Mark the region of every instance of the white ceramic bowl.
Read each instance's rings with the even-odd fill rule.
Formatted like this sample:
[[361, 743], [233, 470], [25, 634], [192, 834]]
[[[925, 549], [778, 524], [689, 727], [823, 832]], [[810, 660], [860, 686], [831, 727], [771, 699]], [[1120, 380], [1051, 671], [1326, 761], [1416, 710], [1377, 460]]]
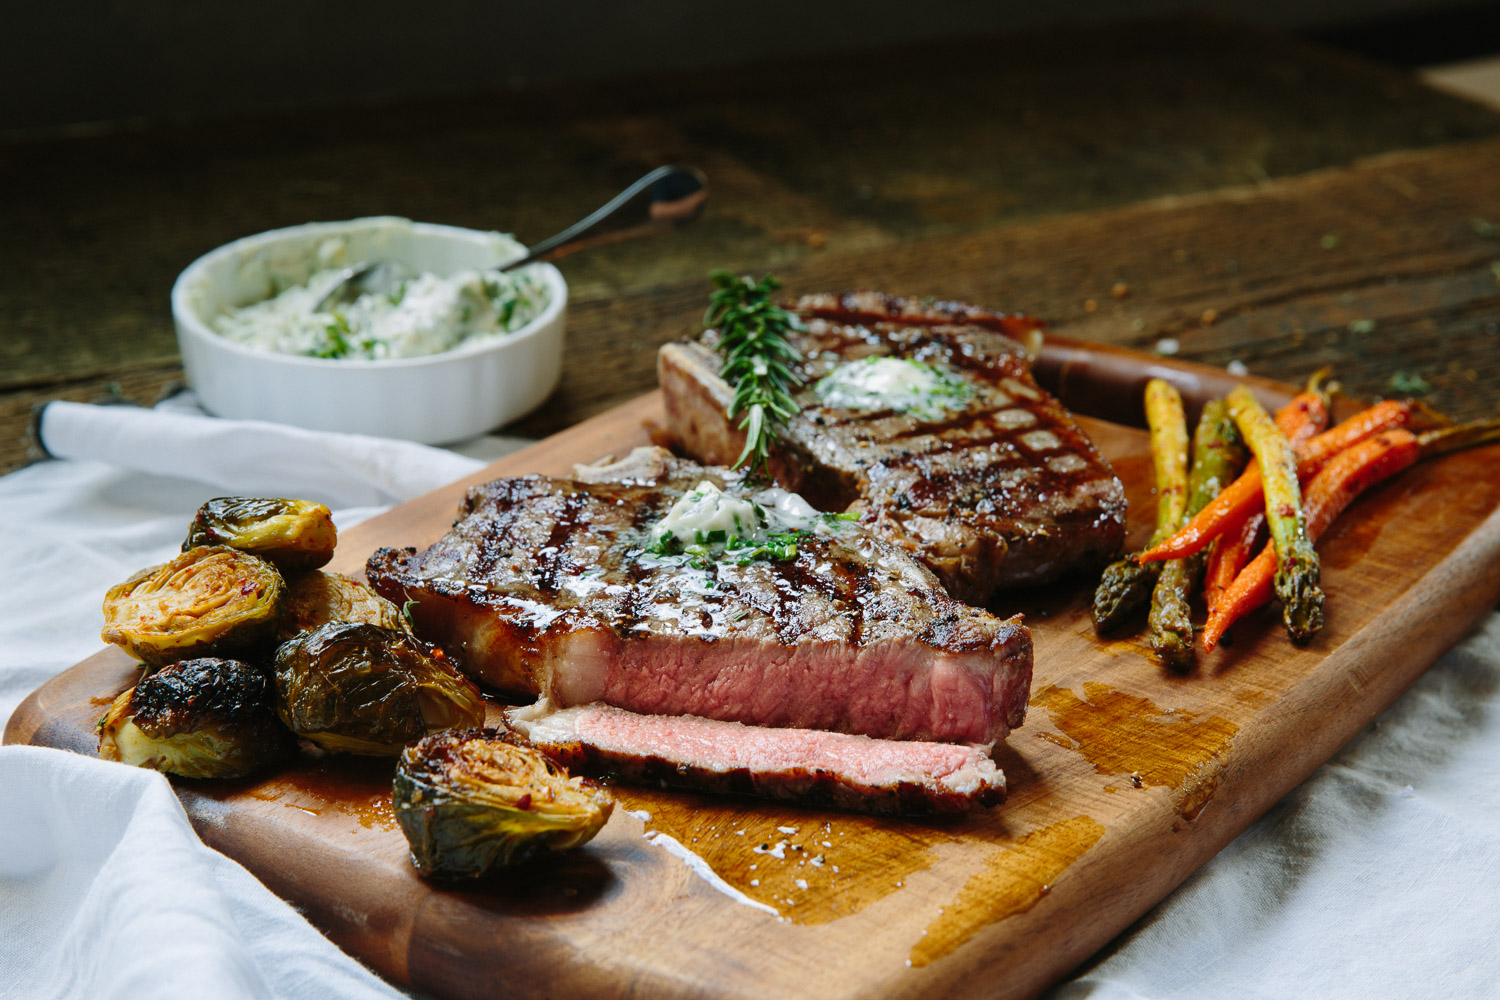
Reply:
[[347, 239], [347, 262], [386, 258], [441, 275], [500, 264], [524, 252], [518, 243], [499, 234], [382, 216], [341, 222], [307, 224], [245, 237], [204, 255], [183, 271], [174, 285], [170, 299], [187, 379], [207, 411], [226, 418], [267, 420], [317, 430], [360, 433], [438, 444], [458, 441], [489, 431], [534, 409], [551, 393], [560, 378], [568, 286], [552, 265], [538, 265], [538, 272], [550, 291], [550, 303], [534, 321], [506, 336], [428, 356], [385, 360], [325, 359], [276, 353], [233, 343], [211, 330], [209, 322], [227, 309], [265, 300], [275, 294], [272, 275], [303, 282], [316, 267], [317, 249], [331, 238]]

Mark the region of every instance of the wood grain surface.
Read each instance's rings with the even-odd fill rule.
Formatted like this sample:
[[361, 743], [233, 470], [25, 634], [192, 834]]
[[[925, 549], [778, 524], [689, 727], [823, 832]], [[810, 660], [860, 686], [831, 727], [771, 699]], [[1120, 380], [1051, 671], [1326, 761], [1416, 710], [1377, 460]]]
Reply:
[[[566, 857], [462, 889], [432, 887], [413, 873], [389, 805], [390, 764], [366, 760], [314, 759], [264, 779], [230, 783], [174, 782], [204, 841], [235, 858], [348, 950], [397, 983], [444, 998], [488, 995], [598, 997], [1026, 997], [1062, 977], [1154, 904], [1355, 734], [1448, 648], [1500, 595], [1500, 479], [1489, 472], [1500, 451], [1494, 447], [1420, 464], [1359, 500], [1321, 541], [1329, 624], [1307, 648], [1291, 645], [1270, 607], [1251, 616], [1189, 676], [1167, 675], [1149, 659], [1141, 635], [1095, 636], [1087, 616], [1089, 581], [1074, 581], [998, 602], [996, 611], [1024, 613], [1035, 637], [1036, 667], [1029, 716], [996, 754], [1011, 789], [1005, 806], [950, 823], [878, 819], [751, 801], [620, 787], [621, 807], [594, 843]], [[124, 654], [107, 649], [43, 686], [11, 718], [4, 739], [94, 752], [93, 720], [134, 675]], [[552, 472], [648, 441], [663, 411], [653, 394], [500, 461], [476, 476]], [[1085, 345], [1054, 344], [1039, 370], [1070, 379], [1073, 404], [1159, 372], [1199, 395], [1221, 389], [1223, 373], [1117, 352], [1092, 360]], [[353, 571], [379, 545], [426, 545], [446, 529], [465, 484], [459, 482], [343, 533], [334, 566]], [[1128, 485], [1132, 545], [1149, 535], [1152, 508], [1147, 437], [1137, 428], [1085, 417], [1084, 425]], [[702, 859], [717, 885], [682, 863], [664, 837]], [[1286, 388], [1261, 384], [1268, 403]]]
[[1495, 283], [1497, 200], [1500, 113], [1427, 88], [1411, 75], [1248, 25], [1181, 16], [1100, 26], [1071, 25], [577, 86], [203, 121], [141, 123], [114, 131], [0, 142], [0, 471], [26, 459], [25, 426], [33, 404], [58, 397], [88, 402], [113, 393], [149, 406], [183, 378], [166, 298], [174, 277], [197, 256], [239, 236], [311, 220], [394, 213], [428, 221], [511, 231], [532, 242], [562, 228], [658, 161], [683, 160], [707, 170], [714, 192], [703, 220], [670, 238], [617, 246], [562, 261], [572, 300], [567, 376], [555, 396], [516, 431], [540, 437], [652, 389], [654, 348], [688, 330], [701, 311], [710, 267], [778, 272], [794, 293], [873, 286], [904, 294], [966, 297], [994, 308], [1032, 311], [1066, 334], [1148, 348], [1170, 335], [1186, 357], [1290, 380], [1311, 368], [1310, 356], [1339, 358], [1352, 391], [1376, 392], [1400, 370], [1426, 380], [1435, 403], [1469, 415], [1500, 390], [1500, 370], [1492, 361]]

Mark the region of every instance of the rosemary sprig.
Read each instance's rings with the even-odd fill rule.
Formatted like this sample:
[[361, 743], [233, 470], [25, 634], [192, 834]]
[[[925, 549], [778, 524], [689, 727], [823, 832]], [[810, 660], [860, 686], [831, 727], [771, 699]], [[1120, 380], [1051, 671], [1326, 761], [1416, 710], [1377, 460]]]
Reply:
[[715, 270], [709, 277], [716, 287], [704, 318], [704, 326], [717, 328], [721, 336], [719, 348], [725, 359], [720, 374], [735, 390], [726, 414], [731, 420], [743, 414], [739, 427], [746, 432], [746, 445], [732, 468], [749, 464], [751, 475], [764, 475], [770, 448], [785, 421], [800, 409], [791, 393], [803, 380], [792, 368], [802, 357], [786, 338], [788, 331], [803, 329], [799, 317], [775, 304], [772, 294], [781, 284], [769, 275], [759, 281], [724, 270]]

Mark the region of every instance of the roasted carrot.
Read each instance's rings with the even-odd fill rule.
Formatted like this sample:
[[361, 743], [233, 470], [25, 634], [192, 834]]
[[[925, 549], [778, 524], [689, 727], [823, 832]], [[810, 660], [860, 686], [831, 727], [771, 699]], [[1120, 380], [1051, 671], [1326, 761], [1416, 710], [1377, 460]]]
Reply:
[[1357, 443], [1384, 431], [1408, 426], [1417, 409], [1411, 400], [1383, 400], [1358, 413], [1329, 430], [1310, 439], [1298, 451], [1298, 475], [1304, 480], [1309, 479], [1333, 456]]
[[[1252, 463], [1242, 475], [1182, 529], [1166, 541], [1152, 546], [1137, 557], [1144, 563], [1180, 557], [1201, 550], [1221, 534], [1238, 528], [1263, 502], [1264, 488], [1258, 463]], [[1373, 405], [1330, 429], [1307, 440], [1297, 448], [1297, 470], [1299, 482], [1310, 479], [1328, 459], [1342, 450], [1383, 431], [1406, 425], [1412, 418], [1415, 408], [1410, 401], [1386, 400]]]
[[1324, 468], [1329, 474], [1318, 473], [1309, 484], [1306, 501], [1308, 533], [1316, 540], [1357, 495], [1376, 483], [1414, 464], [1421, 455], [1421, 446], [1418, 438], [1404, 429], [1383, 432], [1334, 457]]
[[[1421, 446], [1417, 437], [1402, 428], [1378, 434], [1347, 449], [1328, 462], [1310, 481], [1306, 496], [1306, 529], [1311, 540], [1319, 537], [1334, 519], [1360, 492], [1413, 464], [1421, 453]], [[1277, 560], [1273, 546], [1268, 545], [1239, 575], [1226, 591], [1221, 602], [1210, 610], [1203, 636], [1204, 650], [1212, 651], [1232, 623], [1269, 600], [1272, 592]]]
[[[1191, 595], [1201, 574], [1203, 562], [1199, 555], [1164, 562], [1153, 592], [1148, 621], [1151, 646], [1166, 667], [1180, 671], [1191, 670], [1194, 654], [1193, 631], [1191, 617]], [[1194, 433], [1192, 462], [1188, 478], [1188, 494], [1183, 520], [1189, 518], [1213, 499], [1224, 485], [1232, 481], [1246, 461], [1246, 450], [1223, 400], [1214, 400], [1205, 405]]]
[[[1153, 378], [1146, 384], [1145, 405], [1157, 496], [1156, 526], [1150, 544], [1154, 544], [1168, 537], [1181, 526], [1186, 502], [1188, 449], [1185, 417], [1180, 394], [1169, 382]], [[1150, 596], [1160, 567], [1140, 565], [1133, 557], [1128, 556], [1107, 566], [1096, 589], [1092, 612], [1096, 630], [1104, 631], [1119, 625]]]
[[1309, 379], [1307, 386], [1288, 403], [1277, 410], [1275, 417], [1276, 423], [1294, 446], [1326, 430], [1330, 418], [1332, 395], [1338, 384], [1330, 381], [1331, 369], [1324, 367], [1315, 372]]
[[1292, 447], [1247, 387], [1238, 386], [1225, 397], [1229, 410], [1261, 468], [1270, 545], [1275, 554], [1276, 566], [1274, 588], [1284, 607], [1283, 619], [1293, 640], [1300, 643], [1309, 641], [1323, 624], [1322, 607], [1324, 595], [1319, 586], [1319, 561], [1307, 532], [1297, 471], [1297, 460]]
[[1264, 512], [1258, 512], [1246, 519], [1237, 532], [1222, 534], [1215, 542], [1209, 551], [1205, 580], [1205, 602], [1211, 615], [1223, 599], [1224, 594], [1250, 559], [1252, 553], [1264, 530], [1265, 522]]

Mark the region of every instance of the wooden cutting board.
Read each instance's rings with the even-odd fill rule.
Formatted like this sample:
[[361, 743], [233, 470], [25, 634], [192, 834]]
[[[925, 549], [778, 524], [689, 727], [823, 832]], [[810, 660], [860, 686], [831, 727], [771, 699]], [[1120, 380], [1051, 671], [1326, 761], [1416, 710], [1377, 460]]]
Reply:
[[[1168, 676], [1148, 658], [1139, 634], [1096, 638], [1088, 618], [1089, 581], [1027, 593], [995, 610], [1024, 612], [1036, 639], [1031, 713], [996, 754], [1011, 789], [1005, 806], [958, 822], [911, 822], [653, 790], [619, 788], [620, 809], [586, 849], [467, 889], [434, 888], [415, 875], [389, 803], [391, 765], [382, 760], [314, 760], [262, 780], [225, 783], [176, 781], [179, 794], [203, 841], [239, 861], [349, 951], [395, 982], [438, 996], [599, 997], [1024, 997], [1059, 979], [1159, 900], [1369, 722], [1500, 598], [1500, 450], [1490, 448], [1423, 463], [1361, 499], [1321, 542], [1329, 624], [1310, 647], [1292, 646], [1270, 607], [1247, 619], [1190, 677]], [[1131, 544], [1143, 542], [1152, 518], [1149, 453], [1135, 412], [1145, 378], [1165, 374], [1196, 404], [1234, 384], [1224, 372], [1054, 339], [1037, 370], [1076, 412], [1126, 484], [1131, 503]], [[4, 739], [94, 753], [93, 721], [135, 675], [127, 656], [108, 648], [43, 685], [12, 716]], [[663, 411], [652, 394], [499, 461], [468, 482], [517, 473], [565, 474], [571, 466], [647, 442]], [[447, 528], [467, 482], [447, 486], [343, 533], [333, 568], [355, 573], [378, 545], [428, 545]], [[1252, 382], [1270, 405], [1286, 397], [1287, 386]]]

